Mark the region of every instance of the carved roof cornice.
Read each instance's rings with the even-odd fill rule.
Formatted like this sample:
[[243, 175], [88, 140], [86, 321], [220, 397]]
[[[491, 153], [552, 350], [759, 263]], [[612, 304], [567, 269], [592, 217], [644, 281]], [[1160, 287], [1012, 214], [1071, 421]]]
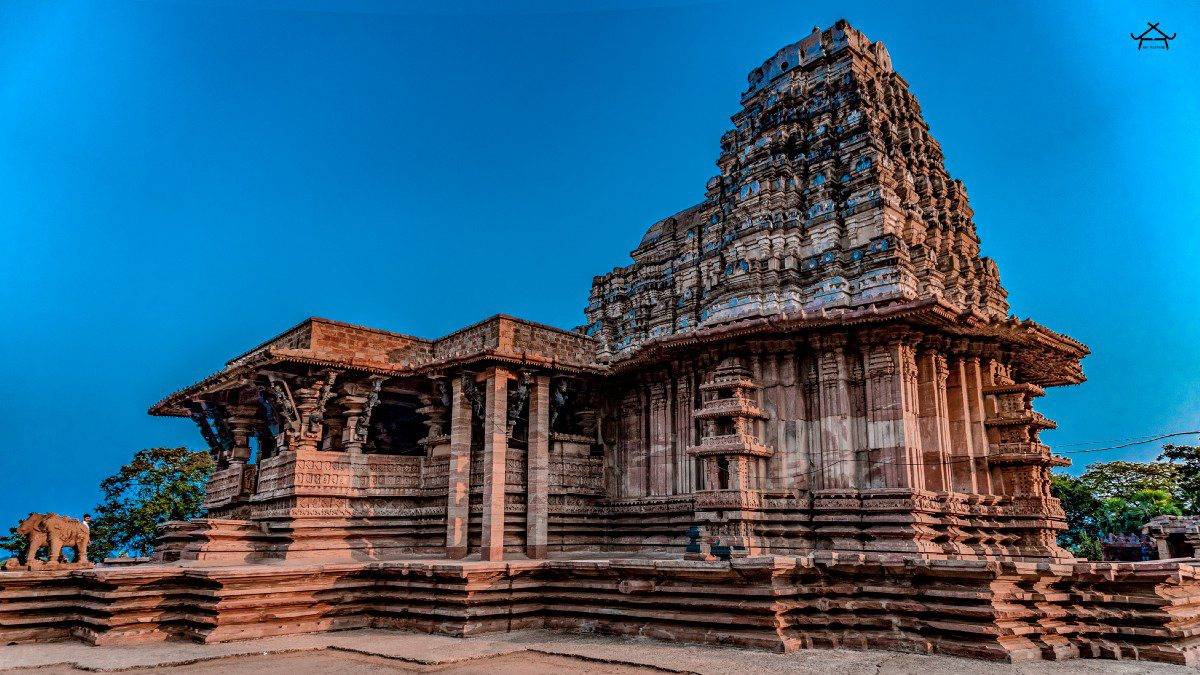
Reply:
[[786, 334], [803, 331], [843, 330], [901, 321], [925, 329], [933, 329], [951, 337], [980, 337], [993, 339], [1007, 347], [1024, 380], [1044, 386], [1074, 384], [1085, 381], [1078, 361], [1091, 352], [1082, 343], [1046, 328], [1028, 319], [990, 320], [975, 312], [963, 312], [941, 299], [922, 299], [880, 307], [875, 305], [860, 309], [807, 311], [774, 314], [730, 321], [651, 339], [641, 344], [632, 355], [614, 361], [609, 364], [612, 373], [619, 374], [638, 370], [686, 351], [695, 350], [749, 336]]

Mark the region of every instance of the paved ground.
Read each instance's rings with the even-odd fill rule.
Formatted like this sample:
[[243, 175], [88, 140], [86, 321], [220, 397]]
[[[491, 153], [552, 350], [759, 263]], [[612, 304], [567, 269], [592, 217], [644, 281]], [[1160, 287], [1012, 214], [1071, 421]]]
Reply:
[[385, 673], [430, 672], [479, 675], [510, 675], [538, 672], [572, 675], [587, 673], [693, 673], [766, 675], [795, 672], [841, 674], [909, 673], [915, 675], [965, 674], [998, 675], [1013, 673], [1196, 674], [1194, 669], [1142, 662], [1083, 660], [1015, 665], [988, 663], [945, 657], [870, 651], [816, 650], [783, 654], [667, 643], [648, 640], [566, 635], [541, 631], [521, 631], [462, 639], [431, 635], [374, 630], [357, 630], [334, 633], [279, 637], [220, 644], [162, 643], [130, 647], [94, 647], [76, 642], [0, 646], [0, 669], [33, 669], [37, 675], [53, 675], [91, 671], [122, 671], [167, 673], [185, 675], [224, 673], [286, 673], [290, 675], [330, 675], [334, 673]]

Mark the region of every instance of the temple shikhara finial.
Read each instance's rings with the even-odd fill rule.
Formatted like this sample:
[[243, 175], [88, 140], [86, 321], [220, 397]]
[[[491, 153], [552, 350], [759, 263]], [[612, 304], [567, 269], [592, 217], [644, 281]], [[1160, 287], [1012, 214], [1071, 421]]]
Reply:
[[[966, 188], [949, 174], [919, 105], [885, 49], [842, 21], [785, 46], [752, 70], [700, 202], [651, 225], [627, 264], [593, 280], [584, 325], [572, 332], [500, 314], [435, 340], [313, 317], [229, 361], [218, 371], [154, 404], [150, 414], [192, 419], [218, 463], [207, 490], [208, 519], [167, 525], [158, 541], [157, 566], [135, 581], [185, 589], [202, 581], [178, 571], [203, 568], [206, 604], [195, 617], [153, 625], [210, 640], [349, 624], [458, 631], [541, 625], [775, 648], [866, 645], [1001, 659], [1128, 655], [1194, 663], [1196, 621], [1178, 607], [1200, 602], [1195, 567], [1174, 561], [1155, 568], [1080, 562], [1055, 542], [1065, 515], [1050, 491], [1049, 469], [1066, 464], [1038, 436], [1055, 425], [1033, 407], [1046, 388], [1083, 382], [1084, 345], [1035, 322], [1012, 318], [996, 262], [984, 257]], [[273, 580], [265, 563], [282, 561], [305, 575], [305, 588], [353, 588], [354, 601], [344, 605]], [[262, 594], [260, 600], [285, 612], [234, 613], [219, 604], [221, 593]], [[125, 623], [90, 621], [86, 634], [104, 639], [146, 629], [129, 608]]]

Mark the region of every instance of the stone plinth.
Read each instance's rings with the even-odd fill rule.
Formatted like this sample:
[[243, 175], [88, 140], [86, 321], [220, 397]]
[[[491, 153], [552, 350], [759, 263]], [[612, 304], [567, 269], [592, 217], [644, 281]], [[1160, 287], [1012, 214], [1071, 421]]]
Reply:
[[783, 651], [817, 647], [892, 649], [1008, 661], [1081, 658], [1136, 658], [1189, 665], [1200, 663], [1200, 648], [1194, 637], [1200, 629], [1200, 567], [1186, 562], [1060, 564], [916, 559], [891, 556], [818, 553], [800, 557], [760, 556], [729, 561], [617, 559], [480, 562], [422, 560], [298, 565], [202, 566], [143, 565], [75, 571], [15, 572], [0, 574], [0, 641], [33, 642], [72, 636], [97, 644], [127, 644], [173, 638], [210, 642], [368, 626], [464, 635], [538, 626]]

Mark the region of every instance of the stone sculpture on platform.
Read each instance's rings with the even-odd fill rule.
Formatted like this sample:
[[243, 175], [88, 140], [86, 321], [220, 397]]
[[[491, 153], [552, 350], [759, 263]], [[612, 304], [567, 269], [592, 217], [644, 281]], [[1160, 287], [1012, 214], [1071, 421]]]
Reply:
[[[28, 538], [28, 545], [23, 562], [17, 558], [11, 558], [4, 563], [4, 570], [26, 570], [31, 571], [42, 570], [83, 569], [93, 567], [92, 563], [87, 560], [87, 550], [90, 540], [90, 532], [88, 526], [80, 520], [52, 513], [32, 513], [18, 525], [15, 532]], [[44, 562], [37, 559], [37, 553], [44, 548], [48, 548], [48, 560]], [[66, 546], [74, 549], [74, 561], [68, 561], [63, 551]]]

